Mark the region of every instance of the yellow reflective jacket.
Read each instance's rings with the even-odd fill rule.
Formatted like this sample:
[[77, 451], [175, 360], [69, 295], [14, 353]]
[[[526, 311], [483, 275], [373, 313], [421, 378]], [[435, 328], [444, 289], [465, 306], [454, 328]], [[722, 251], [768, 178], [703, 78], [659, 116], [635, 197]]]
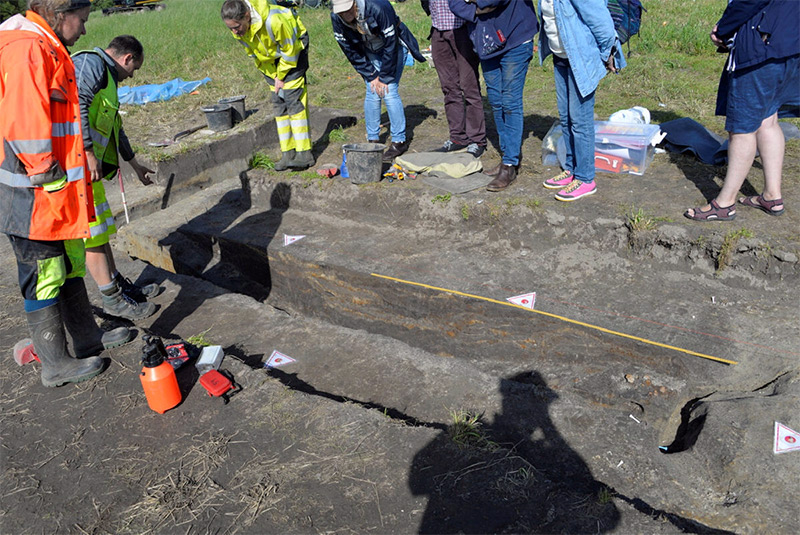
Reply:
[[293, 11], [287, 8], [271, 4], [266, 0], [244, 0], [250, 6], [251, 24], [246, 34], [241, 37], [232, 34], [247, 50], [249, 55], [253, 58], [258, 69], [272, 82], [277, 79], [286, 81], [286, 77], [298, 64], [301, 51], [305, 48], [301, 39], [306, 33], [306, 29], [299, 18]]

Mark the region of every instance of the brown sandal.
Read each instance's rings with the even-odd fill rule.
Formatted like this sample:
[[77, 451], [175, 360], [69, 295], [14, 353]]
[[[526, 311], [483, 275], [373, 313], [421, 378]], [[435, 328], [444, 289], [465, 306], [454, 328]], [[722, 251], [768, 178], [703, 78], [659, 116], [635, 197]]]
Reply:
[[782, 198], [771, 200], [764, 199], [761, 195], [745, 197], [739, 198], [739, 203], [749, 207], [757, 208], [772, 216], [780, 216], [784, 211], [786, 209], [782, 207], [780, 210], [775, 210], [774, 207], [784, 204]]
[[736, 216], [736, 211], [734, 205], [726, 207], [720, 207], [716, 200], [712, 200], [710, 203], [711, 208], [706, 211], [702, 211], [698, 208], [694, 208], [694, 213], [690, 214], [688, 209], [684, 214], [685, 217], [696, 221], [711, 221], [715, 220], [726, 221], [733, 220]]

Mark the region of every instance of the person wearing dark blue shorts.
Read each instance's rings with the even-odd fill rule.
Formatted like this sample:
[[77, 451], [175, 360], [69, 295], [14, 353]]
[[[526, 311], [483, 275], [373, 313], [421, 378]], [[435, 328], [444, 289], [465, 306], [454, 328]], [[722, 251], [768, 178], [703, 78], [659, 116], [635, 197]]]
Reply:
[[778, 122], [779, 109], [788, 105], [792, 105], [792, 111], [781, 116], [796, 116], [800, 99], [800, 35], [797, 24], [800, 19], [800, 3], [795, 0], [732, 0], [710, 34], [714, 45], [729, 52], [728, 60], [720, 81], [717, 99], [716, 114], [726, 116], [726, 129], [729, 133], [728, 166], [723, 186], [716, 198], [704, 206], [687, 210], [684, 214], [687, 218], [700, 221], [731, 220], [736, 217], [736, 198], [753, 163], [757, 150], [760, 155], [764, 172], [765, 183], [761, 195], [738, 198], [741, 205], [760, 209], [769, 215], [778, 216], [784, 212], [781, 185], [785, 138]]

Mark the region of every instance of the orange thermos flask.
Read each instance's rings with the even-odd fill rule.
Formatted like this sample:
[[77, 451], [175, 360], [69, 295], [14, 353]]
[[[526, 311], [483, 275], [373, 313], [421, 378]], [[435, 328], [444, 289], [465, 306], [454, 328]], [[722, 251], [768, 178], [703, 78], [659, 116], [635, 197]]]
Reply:
[[179, 404], [182, 398], [173, 366], [166, 361], [166, 349], [160, 338], [146, 335], [142, 337], [144, 341], [142, 361], [143, 366], [140, 376], [141, 382], [150, 408], [160, 415]]

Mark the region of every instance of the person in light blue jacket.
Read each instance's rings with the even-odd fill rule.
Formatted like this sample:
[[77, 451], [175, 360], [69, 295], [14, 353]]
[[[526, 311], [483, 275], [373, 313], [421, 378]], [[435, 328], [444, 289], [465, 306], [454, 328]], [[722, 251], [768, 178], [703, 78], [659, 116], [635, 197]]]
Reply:
[[553, 54], [555, 84], [559, 116], [566, 148], [566, 159], [563, 172], [543, 182], [546, 188], [560, 190], [554, 197], [562, 201], [573, 201], [596, 192], [594, 157], [594, 111], [595, 91], [601, 79], [610, 71], [616, 73], [625, 66], [625, 58], [609, 11], [606, 0], [540, 0], [538, 11], [540, 15], [539, 49], [540, 65], [548, 55]]

